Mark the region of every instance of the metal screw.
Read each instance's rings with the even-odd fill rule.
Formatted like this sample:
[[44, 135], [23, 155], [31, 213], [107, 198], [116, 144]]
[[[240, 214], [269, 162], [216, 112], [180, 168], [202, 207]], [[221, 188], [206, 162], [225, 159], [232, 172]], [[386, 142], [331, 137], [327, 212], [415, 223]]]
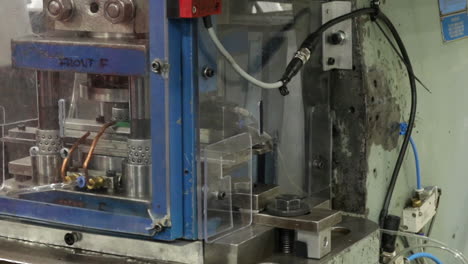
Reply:
[[313, 159], [312, 166], [315, 168], [319, 169], [323, 169], [325, 165], [324, 166], [324, 162], [318, 159], [314, 160]]
[[328, 237], [324, 237], [323, 244], [323, 248], [327, 248], [329, 244], [329, 242]]
[[412, 215], [415, 219], [417, 217], [416, 213], [413, 213]]
[[59, 3], [56, 1], [51, 1], [48, 6], [48, 10], [50, 13], [51, 14], [55, 16], [59, 15], [60, 11], [61, 11], [61, 7], [60, 3]]
[[340, 45], [344, 43], [346, 39], [346, 33], [342, 31], [338, 31], [330, 35], [328, 39], [329, 42], [334, 45]]
[[121, 12], [120, 8], [117, 4], [113, 3], [112, 3], [107, 6], [106, 12], [109, 16], [109, 17], [113, 18], [117, 18], [120, 14]]
[[69, 19], [72, 16], [74, 7], [72, 0], [52, 0], [47, 3], [47, 12], [49, 16], [50, 17], [55, 20], [62, 21]]
[[203, 73], [202, 73], [204, 78], [208, 78], [206, 79], [214, 77], [215, 73], [215, 72], [212, 68], [208, 67], [206, 67], [203, 69]]
[[329, 59], [328, 57], [327, 64], [330, 65], [334, 65], [336, 61], [335, 58], [330, 57]]
[[226, 196], [226, 193], [224, 192], [219, 192], [217, 196], [217, 199], [220, 200], [224, 200]]
[[419, 212], [419, 216], [422, 216], [424, 214], [421, 212]]
[[197, 13], [197, 8], [198, 7], [194, 6], [192, 8], [192, 13], [195, 14]]
[[156, 60], [155, 59], [152, 63], [151, 67], [153, 72], [160, 74], [161, 72], [161, 62], [160, 62]]
[[154, 231], [157, 233], [159, 233], [163, 230], [163, 226], [160, 224], [156, 224], [154, 227]]
[[109, 21], [114, 24], [123, 23], [127, 22], [133, 19], [135, 14], [135, 8], [134, 4], [132, 0], [109, 0], [105, 3], [104, 7], [105, 13], [104, 11], [105, 18]]

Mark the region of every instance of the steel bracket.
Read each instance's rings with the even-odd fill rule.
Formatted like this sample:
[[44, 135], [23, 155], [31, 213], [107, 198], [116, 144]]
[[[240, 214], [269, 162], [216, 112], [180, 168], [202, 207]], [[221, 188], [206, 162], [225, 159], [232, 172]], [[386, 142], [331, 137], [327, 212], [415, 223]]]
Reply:
[[[334, 69], [340, 69], [349, 70], [353, 69], [353, 39], [352, 20], [350, 19], [337, 24], [323, 33], [322, 38], [323, 55], [322, 62], [324, 71], [328, 71]], [[322, 4], [322, 23], [324, 24], [333, 19], [351, 12], [351, 2], [347, 1], [330, 1]]]

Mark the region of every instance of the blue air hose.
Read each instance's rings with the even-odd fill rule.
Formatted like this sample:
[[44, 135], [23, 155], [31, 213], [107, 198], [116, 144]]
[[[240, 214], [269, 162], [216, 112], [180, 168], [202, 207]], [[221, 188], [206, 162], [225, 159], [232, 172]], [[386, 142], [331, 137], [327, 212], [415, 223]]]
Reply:
[[[421, 175], [420, 165], [418, 152], [415, 141], [414, 140], [411, 136], [410, 138], [410, 144], [411, 144], [414, 156], [416, 169], [417, 185], [417, 190], [422, 190]], [[405, 135], [408, 127], [409, 126], [405, 123], [401, 123], [400, 126], [400, 135]]]
[[442, 261], [438, 259], [438, 258], [433, 255], [429, 253], [424, 253], [424, 252], [422, 253], [416, 253], [407, 258], [410, 262], [411, 261], [418, 259], [423, 258], [431, 259], [433, 261], [437, 264], [442, 264]]

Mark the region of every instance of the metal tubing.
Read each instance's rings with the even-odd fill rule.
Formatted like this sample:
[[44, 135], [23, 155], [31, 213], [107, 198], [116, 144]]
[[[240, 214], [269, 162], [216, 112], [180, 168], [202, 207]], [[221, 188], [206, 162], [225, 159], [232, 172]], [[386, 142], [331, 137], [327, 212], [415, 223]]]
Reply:
[[92, 157], [95, 149], [100, 138], [105, 132], [109, 127], [113, 126], [113, 125], [117, 122], [113, 121], [103, 125], [103, 126], [96, 136], [95, 137], [91, 145], [90, 149], [86, 158], [83, 164], [83, 169], [85, 174], [86, 180], [87, 183], [88, 179], [88, 167]]
[[75, 142], [69, 152], [67, 157], [64, 160], [62, 164], [61, 171], [61, 175], [62, 181], [65, 181], [66, 174], [68, 167], [69, 162], [72, 157], [73, 154], [80, 144], [83, 144], [90, 134], [90, 132], [86, 132], [79, 140]]
[[132, 139], [146, 139], [150, 138], [150, 101], [149, 91], [144, 78], [138, 77], [130, 77], [130, 102], [131, 136]]
[[39, 121], [39, 129], [46, 130], [59, 130], [59, 111], [58, 107], [59, 93], [59, 72], [41, 71], [37, 71], [38, 97]]

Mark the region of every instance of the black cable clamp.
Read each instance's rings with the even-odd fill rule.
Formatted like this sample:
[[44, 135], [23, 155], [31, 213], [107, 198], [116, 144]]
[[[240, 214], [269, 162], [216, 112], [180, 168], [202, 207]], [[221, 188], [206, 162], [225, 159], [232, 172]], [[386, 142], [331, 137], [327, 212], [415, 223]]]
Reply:
[[290, 92], [287, 87], [288, 86], [284, 85], [283, 86], [279, 88], [280, 93], [282, 96], [286, 96], [290, 94]]
[[371, 21], [375, 22], [377, 19], [381, 11], [380, 8], [380, 0], [372, 0], [371, 3], [371, 9], [372, 7], [375, 11], [375, 13], [370, 15], [371, 19]]

